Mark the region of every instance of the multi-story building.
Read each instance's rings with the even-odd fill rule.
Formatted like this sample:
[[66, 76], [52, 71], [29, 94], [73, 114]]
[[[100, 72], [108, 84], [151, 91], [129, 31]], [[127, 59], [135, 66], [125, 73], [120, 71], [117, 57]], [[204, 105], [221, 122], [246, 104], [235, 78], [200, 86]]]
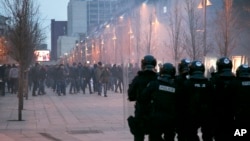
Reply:
[[51, 60], [57, 60], [60, 56], [57, 55], [57, 50], [58, 50], [57, 48], [58, 44], [57, 46], [57, 41], [60, 35], [61, 36], [66, 36], [67, 34], [67, 21], [55, 21], [53, 18], [51, 21]]
[[75, 47], [76, 43], [76, 41], [79, 39], [76, 37], [64, 36], [60, 36], [57, 41], [57, 54], [58, 58], [62, 58], [63, 57], [68, 53]]
[[118, 2], [118, 0], [105, 0], [107, 1], [99, 0], [90, 0], [92, 1], [88, 1], [87, 6], [87, 19], [88, 31], [90, 31], [95, 27], [105, 22], [105, 21], [109, 21], [114, 15], [116, 11], [117, 7], [116, 6]]
[[111, 18], [120, 14], [128, 9], [134, 1], [132, 0], [70, 0], [69, 4], [68, 5], [68, 36], [77, 36], [86, 35], [94, 28], [105, 22], [110, 20]]
[[67, 13], [68, 21], [68, 36], [80, 36], [82, 34], [86, 33], [87, 29], [87, 0], [70, 0], [68, 4], [68, 9]]
[[[108, 21], [113, 17], [118, 15], [125, 11], [130, 7], [129, 4], [134, 3], [134, 0], [70, 0], [68, 4], [68, 21], [63, 23], [54, 21], [53, 20], [51, 24], [52, 30], [51, 43], [52, 41], [51, 50], [51, 58], [55, 60], [57, 59], [64, 54], [66, 49], [60, 49], [62, 44], [57, 41], [59, 36], [64, 36], [66, 35], [70, 37], [77, 37], [75, 38], [70, 38], [66, 40], [74, 39], [79, 40], [86, 36], [96, 27]], [[74, 45], [74, 44], [69, 46], [68, 45], [69, 51]], [[72, 41], [73, 44], [77, 41]], [[60, 50], [61, 54], [57, 52]], [[67, 28], [64, 28], [66, 24]], [[65, 46], [62, 48], [66, 48]]]

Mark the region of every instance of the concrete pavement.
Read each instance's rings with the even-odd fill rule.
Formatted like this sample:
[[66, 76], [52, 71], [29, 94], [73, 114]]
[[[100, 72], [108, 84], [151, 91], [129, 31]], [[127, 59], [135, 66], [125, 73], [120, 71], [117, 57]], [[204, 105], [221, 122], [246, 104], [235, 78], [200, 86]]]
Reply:
[[99, 96], [96, 94], [68, 94], [65, 96], [58, 96], [50, 89], [46, 89], [47, 95], [32, 97], [29, 92], [29, 99], [24, 101], [24, 109], [22, 113], [23, 117], [23, 121], [17, 121], [18, 117], [18, 100], [16, 95], [6, 93], [5, 97], [0, 97], [0, 141], [101, 141], [132, 141], [133, 137], [130, 133], [127, 124], [126, 119], [128, 115], [126, 111], [128, 109], [126, 103], [127, 103], [123, 94], [108, 91], [108, 97]]

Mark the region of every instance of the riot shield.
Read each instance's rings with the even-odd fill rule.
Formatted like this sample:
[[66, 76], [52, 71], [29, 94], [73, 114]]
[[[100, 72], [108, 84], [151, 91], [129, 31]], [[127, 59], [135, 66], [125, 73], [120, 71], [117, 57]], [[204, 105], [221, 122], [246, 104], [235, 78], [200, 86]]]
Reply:
[[130, 82], [131, 83], [133, 75], [132, 77], [130, 74], [129, 65], [128, 61], [124, 60], [123, 71], [123, 85], [124, 83], [123, 88], [123, 104], [124, 110], [123, 108], [124, 114], [124, 126], [127, 127], [128, 125], [127, 120], [129, 116], [133, 116], [134, 114], [134, 106], [135, 102], [132, 102], [128, 101], [128, 97], [127, 92]]

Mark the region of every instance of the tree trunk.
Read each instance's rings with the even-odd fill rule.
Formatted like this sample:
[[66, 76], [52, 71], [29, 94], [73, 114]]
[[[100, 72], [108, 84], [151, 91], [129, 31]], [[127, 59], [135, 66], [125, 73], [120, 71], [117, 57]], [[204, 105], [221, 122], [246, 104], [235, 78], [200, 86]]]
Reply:
[[24, 73], [23, 69], [24, 70], [21, 64], [20, 65], [19, 72], [18, 87], [18, 120], [21, 121], [22, 121], [22, 117], [23, 103], [23, 83]]
[[28, 99], [28, 90], [29, 92], [28, 87], [28, 72], [26, 69], [24, 72], [24, 88], [23, 86], [24, 95], [26, 99], [27, 101]]

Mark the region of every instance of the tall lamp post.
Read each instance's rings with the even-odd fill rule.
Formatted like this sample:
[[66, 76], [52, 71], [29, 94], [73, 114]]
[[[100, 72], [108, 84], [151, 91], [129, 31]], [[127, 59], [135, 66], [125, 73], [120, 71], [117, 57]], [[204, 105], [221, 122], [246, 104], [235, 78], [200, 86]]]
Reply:
[[115, 33], [112, 39], [113, 40], [113, 44], [114, 58], [114, 62], [115, 64], [117, 59], [116, 56], [116, 38], [117, 40]]
[[75, 47], [76, 61], [76, 62], [80, 62], [79, 51], [79, 44], [77, 40]]
[[101, 39], [101, 54], [102, 58], [101, 56], [101, 61], [104, 61], [104, 52], [105, 54], [104, 49], [104, 39]]
[[91, 49], [92, 55], [91, 53], [92, 62], [95, 62], [95, 47], [93, 41], [92, 42]]
[[81, 56], [80, 57], [80, 61], [83, 61], [83, 50], [82, 52], [83, 48], [83, 40], [81, 40], [80, 43], [80, 52]]
[[133, 36], [132, 35], [133, 33], [131, 27], [130, 28], [128, 33], [129, 35], [129, 63], [131, 63], [131, 56], [132, 58], [131, 53], [131, 39]]
[[198, 6], [199, 9], [203, 8], [204, 10], [204, 18], [203, 16], [204, 20], [203, 22], [204, 26], [203, 29], [204, 27], [203, 40], [203, 44], [204, 42], [203, 47], [204, 50], [203, 51], [204, 58], [206, 56], [207, 52], [206, 37], [207, 32], [206, 34], [207, 30], [206, 32], [206, 24], [207, 20], [206, 22], [207, 10], [206, 12], [207, 8], [205, 7], [212, 5], [212, 3], [208, 0], [202, 0], [200, 4]]
[[85, 40], [85, 62], [87, 62], [87, 53], [88, 49], [87, 46], [87, 42]]

